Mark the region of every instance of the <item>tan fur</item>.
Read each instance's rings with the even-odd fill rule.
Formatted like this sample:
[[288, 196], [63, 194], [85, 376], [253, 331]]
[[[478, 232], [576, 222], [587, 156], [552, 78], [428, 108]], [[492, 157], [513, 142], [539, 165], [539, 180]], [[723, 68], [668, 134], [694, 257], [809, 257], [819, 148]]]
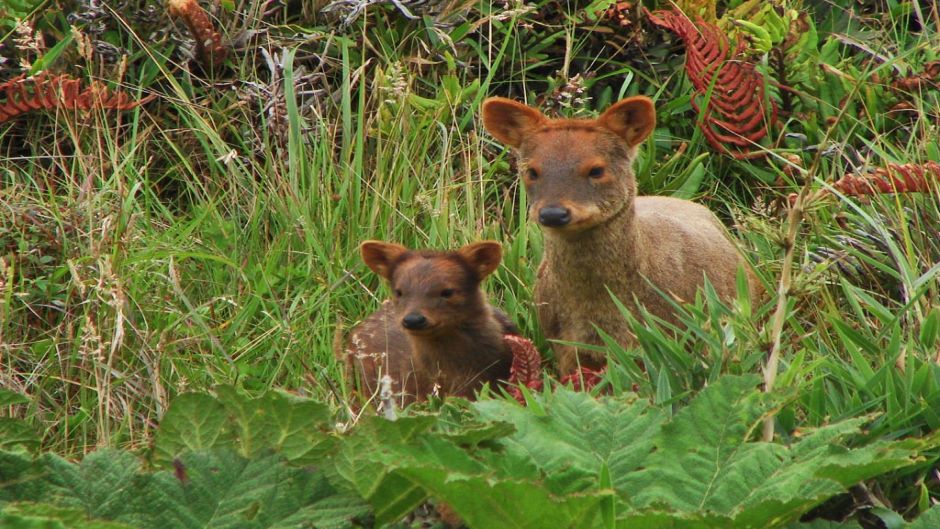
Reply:
[[[517, 332], [508, 318], [488, 304], [480, 287], [481, 281], [497, 267], [502, 256], [498, 243], [489, 241], [468, 245], [455, 252], [411, 251], [397, 245], [370, 241], [362, 244], [363, 258], [367, 265], [390, 282], [394, 297], [352, 331], [346, 352], [347, 366], [360, 377], [360, 386], [370, 395], [375, 394], [382, 375], [390, 375], [401, 405], [424, 399], [429, 395], [453, 395], [469, 398], [486, 383], [492, 385], [509, 378], [512, 355], [503, 340], [503, 334]], [[411, 312], [426, 317], [428, 329], [410, 330], [403, 327], [402, 318]], [[441, 295], [444, 290], [452, 291], [446, 298]]]
[[[483, 103], [484, 124], [494, 136], [515, 149], [531, 205], [530, 218], [536, 221], [542, 208], [559, 206], [570, 210], [571, 223], [560, 227], [543, 227], [545, 250], [534, 292], [540, 324], [548, 339], [601, 346], [595, 325], [626, 346], [635, 345], [635, 339], [607, 289], [636, 314], [638, 303], [667, 322], [677, 323], [673, 309], [656, 288], [678, 300], [691, 301], [706, 276], [724, 300], [735, 297], [737, 268], [745, 262], [718, 220], [707, 208], [689, 201], [664, 197], [636, 197], [636, 185], [632, 167], [637, 147], [655, 127], [655, 113], [650, 99], [636, 96], [615, 104], [596, 120], [550, 120], [531, 108], [508, 99], [492, 98]], [[571, 373], [580, 364], [597, 369], [607, 362], [602, 354], [556, 343], [554, 349], [561, 373]], [[756, 291], [754, 277], [749, 275], [752, 293]]]

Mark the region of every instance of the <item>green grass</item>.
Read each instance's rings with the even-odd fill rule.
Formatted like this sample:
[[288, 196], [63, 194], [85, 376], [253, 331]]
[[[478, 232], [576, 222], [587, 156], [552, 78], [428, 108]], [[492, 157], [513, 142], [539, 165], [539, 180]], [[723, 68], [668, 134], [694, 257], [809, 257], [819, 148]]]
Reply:
[[[781, 121], [806, 139], [782, 138], [764, 161], [736, 161], [714, 153], [696, 128], [681, 56], [669, 53], [672, 37], [648, 26], [643, 41], [623, 42], [575, 21], [584, 5], [536, 2], [532, 11], [504, 19], [502, 3], [472, 4], [445, 17], [455, 27], [453, 43], [423, 20], [407, 21], [391, 6], [375, 6], [346, 30], [336, 30], [323, 15], [284, 7], [263, 19], [246, 16], [262, 6], [253, 0], [217, 14], [230, 37], [246, 27], [259, 32], [231, 54], [228, 67], [213, 78], [191, 66], [166, 35], [171, 21], [138, 22], [134, 10], [107, 15], [105, 39], [130, 53], [122, 85], [131, 94], [159, 93], [157, 101], [127, 113], [40, 111], [0, 125], [0, 386], [28, 395], [29, 403], [5, 406], [2, 413], [29, 419], [44, 431], [43, 448], [73, 456], [100, 446], [144, 448], [174, 395], [229, 383], [251, 393], [277, 387], [327, 400], [345, 411], [351, 394], [333, 350], [351, 327], [377, 307], [387, 291], [358, 259], [358, 243], [369, 238], [395, 241], [414, 247], [453, 247], [485, 237], [503, 241], [506, 261], [486, 286], [494, 299], [546, 353], [530, 297], [542, 248], [539, 230], [526, 222], [526, 203], [509, 155], [482, 130], [478, 106], [488, 94], [560, 102], [564, 113], [587, 115], [621, 96], [642, 93], [656, 98], [661, 126], [643, 148], [637, 171], [643, 193], [684, 194], [703, 202], [728, 222], [772, 293], [782, 269], [785, 197], [808, 181], [814, 190], [865, 163], [940, 161], [940, 89], [926, 87], [909, 98], [915, 113], [888, 113], [899, 96], [886, 87], [894, 69], [908, 76], [939, 55], [940, 41], [935, 18], [922, 6], [927, 27], [914, 32], [911, 4], [888, 3], [889, 10], [864, 11], [876, 3], [804, 3], [815, 15], [822, 66], [795, 88], [795, 112]], [[783, 331], [779, 390], [791, 396], [776, 420], [782, 441], [798, 435], [798, 428], [876, 414], [865, 434], [876, 439], [915, 436], [940, 428], [940, 282], [940, 193], [819, 199], [810, 204], [796, 237], [794, 274]], [[678, 408], [699, 388], [727, 373], [758, 373], [772, 342], [769, 321], [774, 306], [722, 306], [707, 295], [687, 309], [688, 328], [674, 340], [650, 325], [639, 350], [626, 350], [613, 343], [609, 387]], [[917, 472], [887, 482], [894, 509], [912, 514], [940, 496], [934, 459]], [[51, 69], [115, 81], [118, 65], [86, 61], [68, 49]], [[577, 74], [587, 74], [584, 103], [568, 103], [555, 90]], [[49, 37], [64, 35], [63, 13], [52, 10], [33, 20]], [[5, 37], [5, 53], [37, 61]], [[807, 171], [786, 170], [788, 153]], [[863, 41], [873, 54], [847, 41]], [[272, 56], [273, 73], [260, 49]]]

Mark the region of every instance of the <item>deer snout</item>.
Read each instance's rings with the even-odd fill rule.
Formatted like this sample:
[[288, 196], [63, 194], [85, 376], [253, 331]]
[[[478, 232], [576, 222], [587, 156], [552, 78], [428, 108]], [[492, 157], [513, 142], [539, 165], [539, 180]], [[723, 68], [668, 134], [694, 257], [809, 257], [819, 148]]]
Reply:
[[571, 211], [567, 208], [555, 205], [549, 205], [538, 210], [538, 220], [541, 225], [548, 227], [559, 227], [567, 225], [571, 222]]
[[401, 323], [404, 328], [410, 330], [420, 330], [426, 328], [428, 325], [428, 321], [425, 316], [417, 312], [412, 312], [402, 317]]

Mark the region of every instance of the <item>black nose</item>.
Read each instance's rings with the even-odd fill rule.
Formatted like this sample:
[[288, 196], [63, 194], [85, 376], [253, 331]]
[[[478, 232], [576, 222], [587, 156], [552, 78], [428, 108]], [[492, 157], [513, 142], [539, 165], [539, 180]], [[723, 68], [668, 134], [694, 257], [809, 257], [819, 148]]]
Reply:
[[406, 315], [402, 320], [402, 324], [406, 329], [413, 330], [418, 330], [422, 329], [427, 326], [427, 319], [422, 315], [418, 313], [413, 312]]
[[567, 225], [571, 221], [570, 211], [566, 208], [555, 206], [547, 206], [539, 210], [539, 223], [545, 226], [552, 227], [558, 227]]

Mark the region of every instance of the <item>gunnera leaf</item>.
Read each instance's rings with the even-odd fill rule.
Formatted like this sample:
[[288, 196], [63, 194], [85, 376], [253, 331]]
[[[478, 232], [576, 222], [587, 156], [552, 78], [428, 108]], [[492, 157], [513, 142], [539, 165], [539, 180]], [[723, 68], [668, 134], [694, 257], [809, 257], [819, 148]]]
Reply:
[[583, 528], [591, 527], [601, 498], [613, 496], [611, 490], [561, 495], [555, 494], [537, 481], [514, 476], [501, 475], [485, 463], [495, 458], [489, 450], [478, 447], [470, 454], [465, 446], [456, 444], [453, 429], [445, 434], [432, 430], [435, 417], [413, 417], [390, 421], [377, 417], [368, 417], [359, 423], [354, 431], [340, 442], [340, 452], [334, 459], [338, 474], [351, 482], [360, 493], [374, 505], [376, 524], [395, 522], [430, 494], [447, 503], [469, 527], [476, 528]]
[[38, 450], [40, 446], [40, 439], [35, 429], [30, 425], [24, 421], [14, 418], [0, 417], [0, 450], [23, 450], [29, 452], [34, 452]]
[[81, 509], [63, 508], [47, 504], [29, 503], [16, 503], [5, 506], [0, 512], [0, 527], [7, 529], [135, 529], [128, 525], [115, 522], [89, 519]]
[[326, 433], [331, 415], [326, 405], [312, 401], [299, 399], [294, 400], [279, 392], [269, 392], [258, 398], [252, 398], [238, 393], [233, 387], [221, 386], [216, 389], [218, 398], [203, 394], [184, 394], [175, 399], [161, 421], [155, 442], [154, 462], [168, 468], [174, 459], [183, 452], [230, 446], [246, 458], [272, 452], [276, 452], [288, 460], [300, 463], [318, 461], [324, 454], [321, 444], [327, 441]]
[[666, 418], [661, 410], [650, 406], [647, 402], [628, 397], [596, 399], [585, 393], [559, 388], [555, 393], [541, 398], [544, 413], [536, 414], [532, 410], [504, 400], [481, 401], [474, 405], [483, 419], [505, 421], [515, 426], [516, 432], [501, 441], [503, 450], [497, 457], [505, 462], [508, 459], [525, 459], [530, 461], [550, 483], [557, 484], [556, 493], [580, 491], [598, 487], [602, 467], [607, 466], [615, 489], [623, 490], [625, 477], [642, 463], [652, 448], [654, 439]]
[[41, 502], [65, 509], [76, 509], [88, 518], [119, 522], [141, 529], [190, 529], [215, 528], [247, 529], [325, 527], [338, 529], [359, 527], [357, 520], [368, 517], [370, 507], [357, 497], [337, 491], [319, 470], [288, 465], [281, 456], [274, 455], [246, 460], [231, 449], [214, 449], [206, 451], [184, 453], [175, 460], [173, 471], [147, 472], [133, 455], [115, 450], [102, 450], [89, 454], [81, 463], [72, 463], [54, 455], [45, 455], [24, 465], [21, 457], [12, 487], [2, 487], [4, 501]]
[[598, 507], [602, 499], [613, 495], [613, 491], [594, 491], [586, 493], [554, 495], [539, 483], [481, 476], [472, 476], [451, 472], [428, 465], [402, 467], [399, 472], [433, 493], [435, 497], [444, 501], [458, 514], [467, 526], [472, 528], [543, 529], [548, 527], [562, 529], [576, 529], [593, 527], [598, 517]]
[[28, 403], [29, 399], [25, 396], [21, 394], [8, 389], [0, 388], [0, 407], [4, 407], [16, 404]]
[[291, 400], [285, 395], [271, 390], [259, 398], [250, 398], [238, 394], [234, 388], [227, 386], [215, 388], [220, 401], [233, 419], [233, 432], [238, 451], [247, 458], [270, 451], [276, 452], [289, 460], [295, 460], [306, 456], [309, 458], [317, 454], [316, 448], [324, 439], [324, 432], [331, 417], [330, 410], [326, 405], [308, 400]]
[[210, 395], [193, 393], [178, 395], [161, 420], [154, 444], [154, 461], [168, 467], [176, 457], [186, 451], [194, 451], [232, 445], [232, 426], [224, 405]]
[[[400, 462], [393, 448], [414, 444], [419, 436], [433, 427], [436, 419], [430, 416], [400, 418], [396, 421], [389, 421], [372, 415], [363, 419], [351, 433], [343, 438], [336, 452], [330, 459], [335, 474], [344, 480], [360, 495], [373, 505], [377, 524], [390, 523], [398, 520], [411, 511], [427, 498], [427, 492], [418, 485], [393, 471]], [[458, 459], [468, 457], [455, 448]]]
[[[882, 442], [855, 449], [840, 446], [845, 437], [858, 432], [861, 421], [838, 424], [817, 430], [792, 446], [751, 441], [755, 427], [768, 404], [754, 389], [756, 377], [725, 377], [707, 388], [663, 428], [642, 468], [624, 479], [626, 490], [634, 492], [630, 501], [637, 512], [624, 515], [623, 520], [645, 517], [650, 510], [718, 529], [780, 527], [795, 520], [810, 508], [855, 483], [916, 462], [916, 454], [938, 443], [935, 438], [898, 442]], [[642, 527], [672, 527], [660, 524]]]

